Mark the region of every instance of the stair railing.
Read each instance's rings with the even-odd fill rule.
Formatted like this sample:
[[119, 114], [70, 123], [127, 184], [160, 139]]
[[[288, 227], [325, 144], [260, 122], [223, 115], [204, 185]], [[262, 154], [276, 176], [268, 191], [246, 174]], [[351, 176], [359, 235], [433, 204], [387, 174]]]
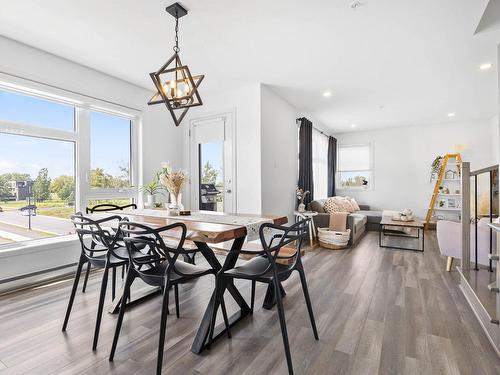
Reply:
[[[474, 261], [475, 263], [475, 270], [479, 270], [478, 265], [478, 176], [485, 174], [488, 174], [489, 178], [489, 222], [492, 223], [493, 221], [493, 196], [494, 192], [493, 189], [495, 174], [498, 176], [499, 165], [495, 165], [489, 167], [474, 171], [470, 171], [470, 177], [474, 177], [474, 216], [475, 238], [474, 237], [475, 253]], [[491, 256], [493, 249], [492, 247], [493, 243], [493, 230], [490, 226], [489, 231], [489, 252], [490, 256], [489, 265], [489, 271], [493, 272]]]
[[461, 234], [462, 246], [461, 269], [463, 274], [469, 276], [470, 272], [470, 162], [462, 162], [461, 181], [462, 204], [461, 209], [461, 228], [462, 226]]

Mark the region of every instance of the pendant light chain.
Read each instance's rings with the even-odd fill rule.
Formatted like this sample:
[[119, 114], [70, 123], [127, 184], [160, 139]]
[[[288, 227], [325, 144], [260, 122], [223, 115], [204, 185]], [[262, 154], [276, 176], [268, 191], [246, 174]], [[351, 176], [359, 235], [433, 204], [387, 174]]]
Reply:
[[175, 36], [173, 48], [174, 53], [157, 71], [150, 73], [156, 92], [148, 102], [148, 105], [164, 104], [167, 108], [171, 115], [175, 126], [179, 126], [185, 117], [189, 108], [197, 106], [202, 106], [203, 104], [198, 88], [205, 77], [202, 74], [193, 76], [188, 67], [182, 63], [179, 54], [180, 49], [179, 44], [179, 18], [187, 15], [188, 11], [178, 3], [176, 2], [165, 9], [168, 14], [175, 18]]
[[179, 18], [176, 11], [176, 15], [175, 34], [175, 45], [173, 48], [174, 52], [177, 53], [180, 51], [178, 37], [178, 32], [179, 28], [178, 24]]

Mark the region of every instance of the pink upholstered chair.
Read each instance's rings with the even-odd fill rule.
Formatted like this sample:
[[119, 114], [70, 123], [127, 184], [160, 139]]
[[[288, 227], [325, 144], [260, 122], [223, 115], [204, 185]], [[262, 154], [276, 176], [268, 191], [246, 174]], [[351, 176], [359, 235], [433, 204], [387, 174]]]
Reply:
[[[444, 220], [437, 221], [437, 237], [440, 251], [442, 255], [447, 256], [447, 271], [450, 272], [454, 258], [461, 259], [462, 250], [461, 247], [461, 223]], [[489, 244], [490, 232], [488, 224], [490, 219], [486, 218], [481, 218], [478, 223], [478, 264], [485, 265], [489, 264], [488, 256], [490, 247]], [[471, 235], [470, 246], [471, 261], [475, 261], [475, 226], [471, 223]], [[493, 234], [492, 243], [492, 248], [496, 250], [496, 236]]]

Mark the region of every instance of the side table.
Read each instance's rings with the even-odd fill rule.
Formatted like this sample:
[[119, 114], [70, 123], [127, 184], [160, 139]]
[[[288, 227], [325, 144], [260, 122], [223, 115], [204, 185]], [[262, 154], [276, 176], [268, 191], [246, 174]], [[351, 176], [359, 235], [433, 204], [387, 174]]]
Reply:
[[313, 221], [313, 217], [317, 215], [318, 213], [314, 211], [303, 211], [305, 212], [294, 211], [294, 214], [296, 222], [301, 219], [306, 219], [310, 218], [309, 225], [309, 236], [311, 245], [313, 245], [314, 240], [316, 237], [316, 233], [315, 226]]

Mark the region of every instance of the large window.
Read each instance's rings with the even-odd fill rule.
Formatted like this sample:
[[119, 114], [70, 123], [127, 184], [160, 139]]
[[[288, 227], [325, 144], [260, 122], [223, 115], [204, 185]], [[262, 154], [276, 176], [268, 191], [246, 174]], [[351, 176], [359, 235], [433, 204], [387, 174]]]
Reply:
[[74, 142], [47, 139], [18, 135], [0, 133], [0, 206], [2, 210], [0, 214], [0, 236], [3, 242], [15, 242], [69, 234], [74, 233], [74, 228], [68, 219], [75, 211], [74, 156]]
[[373, 189], [372, 152], [370, 145], [363, 145], [338, 146], [338, 169], [337, 188], [340, 189]]
[[313, 175], [314, 197], [316, 199], [327, 198], [328, 178], [328, 137], [317, 130], [313, 129], [312, 149], [313, 153]]
[[25, 95], [13, 92], [5, 91], [0, 90], [0, 120], [5, 120], [17, 123], [25, 124], [68, 131], [75, 131], [74, 112], [74, 107], [32, 96]]
[[130, 161], [131, 123], [130, 119], [114, 116], [99, 112], [92, 112], [90, 121], [91, 127], [90, 133], [91, 137], [91, 150], [90, 154], [91, 158], [90, 185], [91, 189], [98, 189], [121, 188], [130, 187], [131, 183], [130, 168]]
[[136, 153], [132, 135], [136, 121], [134, 115], [117, 114], [98, 103], [100, 109], [93, 109], [93, 103], [80, 100], [58, 100], [49, 95], [45, 98], [37, 89], [36, 96], [30, 94], [29, 89], [25, 92], [10, 91], [0, 86], [0, 246], [4, 244], [65, 235], [75, 232], [69, 217], [77, 211], [85, 211], [85, 207], [90, 203], [109, 201], [128, 202], [136, 198], [133, 157]]

